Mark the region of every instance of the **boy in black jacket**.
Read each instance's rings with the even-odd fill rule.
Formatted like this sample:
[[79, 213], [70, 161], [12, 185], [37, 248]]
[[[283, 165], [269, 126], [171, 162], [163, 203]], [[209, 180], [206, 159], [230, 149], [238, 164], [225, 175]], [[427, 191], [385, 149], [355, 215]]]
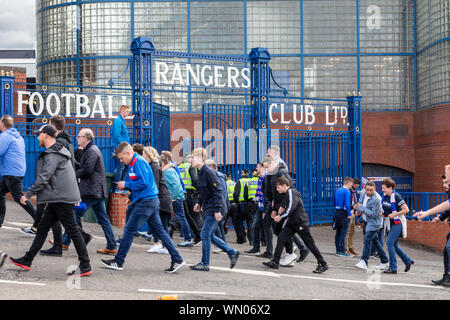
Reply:
[[309, 221], [304, 209], [300, 193], [294, 188], [290, 186], [289, 180], [285, 177], [281, 177], [276, 180], [275, 184], [278, 192], [284, 196], [280, 204], [277, 214], [272, 214], [272, 218], [277, 222], [282, 222], [282, 230], [278, 237], [278, 240], [273, 259], [271, 261], [262, 263], [269, 268], [277, 269], [279, 265], [279, 261], [282, 253], [285, 242], [291, 240], [293, 236], [297, 233], [304, 242], [307, 248], [311, 251], [318, 261], [318, 267], [312, 272], [317, 273], [322, 273], [329, 269], [319, 250], [316, 246], [309, 229]]

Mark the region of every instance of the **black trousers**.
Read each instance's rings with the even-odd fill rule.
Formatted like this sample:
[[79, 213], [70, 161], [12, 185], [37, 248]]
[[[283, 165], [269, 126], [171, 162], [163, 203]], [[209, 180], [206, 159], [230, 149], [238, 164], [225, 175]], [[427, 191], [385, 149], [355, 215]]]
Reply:
[[[233, 224], [235, 229], [238, 243], [242, 243], [246, 242], [246, 237], [252, 245], [253, 243], [253, 218], [257, 212], [258, 208], [257, 204], [252, 201], [248, 202], [240, 202], [239, 205], [234, 204], [233, 212], [232, 217]], [[244, 220], [246, 221], [247, 227], [247, 234], [244, 227]]]
[[14, 201], [20, 205], [34, 220], [35, 218], [35, 212], [36, 210], [30, 201], [28, 199], [26, 205], [22, 205], [20, 202], [20, 198], [21, 198], [23, 194], [23, 190], [22, 183], [23, 177], [9, 176], [6, 175], [1, 177], [0, 184], [0, 224], [1, 226], [4, 222], [6, 210], [6, 198], [5, 196], [9, 191], [13, 197]]
[[274, 254], [273, 261], [278, 264], [281, 257], [282, 252], [285, 245], [285, 243], [289, 242], [295, 234], [298, 234], [305, 244], [308, 249], [310, 250], [317, 260], [319, 264], [326, 264], [325, 260], [324, 260], [311, 235], [309, 227], [304, 227], [300, 229], [300, 225], [295, 225], [285, 224], [287, 225], [283, 228], [278, 236], [278, 239]]
[[[57, 248], [61, 249], [62, 241], [62, 227], [59, 221], [52, 226], [53, 237], [54, 239], [54, 246]], [[35, 220], [34, 221], [33, 227], [37, 229], [45, 210], [46, 204], [38, 204], [36, 208]]]
[[81, 267], [86, 268], [90, 267], [90, 262], [86, 245], [76, 221], [73, 206], [73, 204], [61, 203], [48, 203], [46, 207], [40, 223], [38, 224], [37, 233], [31, 246], [28, 252], [26, 253], [25, 258], [31, 262], [42, 247], [47, 237], [50, 228], [58, 221], [60, 221], [69, 236], [73, 241]]
[[[444, 274], [450, 274], [449, 265], [449, 253], [446, 247], [444, 249]], [[447, 244], [450, 239], [450, 233], [448, 233], [447, 238]]]
[[[286, 253], [291, 254], [292, 254], [293, 250], [293, 244], [294, 242], [300, 251], [306, 250], [305, 249], [305, 247], [295, 233], [294, 233], [291, 239], [287, 240], [285, 244]], [[279, 222], [278, 223], [274, 222], [274, 234], [278, 237], [281, 232], [282, 232], [284, 220], [283, 220]]]
[[[190, 203], [192, 206], [192, 201], [189, 202], [189, 205], [187, 199], [183, 202], [185, 214], [187, 221], [194, 236], [194, 241], [201, 241], [201, 239], [200, 235], [201, 229], [197, 223], [198, 219], [196, 221], [195, 215], [199, 216], [201, 214], [193, 212], [193, 205], [191, 209], [189, 206]], [[186, 198], [190, 197], [187, 194]]]

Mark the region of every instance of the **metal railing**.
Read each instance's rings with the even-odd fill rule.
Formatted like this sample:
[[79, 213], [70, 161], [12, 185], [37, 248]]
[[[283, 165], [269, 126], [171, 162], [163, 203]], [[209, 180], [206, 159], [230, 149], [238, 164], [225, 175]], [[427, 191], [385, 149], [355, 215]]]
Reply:
[[[414, 213], [420, 211], [425, 211], [443, 202], [447, 199], [447, 194], [443, 192], [400, 192], [401, 196], [403, 197], [409, 208], [410, 212], [406, 216], [407, 219], [418, 219], [412, 216]], [[430, 221], [438, 215], [432, 215], [424, 219], [424, 221]]]

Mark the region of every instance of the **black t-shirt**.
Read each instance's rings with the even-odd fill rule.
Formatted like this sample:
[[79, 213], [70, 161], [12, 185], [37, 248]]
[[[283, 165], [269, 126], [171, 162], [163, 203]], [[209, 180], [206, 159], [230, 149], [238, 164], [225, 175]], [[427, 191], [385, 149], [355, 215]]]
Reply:
[[[389, 196], [390, 197], [385, 196], [385, 198], [382, 204], [382, 207], [384, 212], [384, 216], [387, 217], [388, 217], [388, 215], [392, 213], [392, 210], [390, 200], [391, 197]], [[395, 200], [397, 211], [397, 212], [401, 211], [401, 206], [406, 203], [400, 194], [396, 193], [395, 194]], [[390, 222], [391, 226], [395, 224], [394, 221], [394, 219], [390, 219]]]

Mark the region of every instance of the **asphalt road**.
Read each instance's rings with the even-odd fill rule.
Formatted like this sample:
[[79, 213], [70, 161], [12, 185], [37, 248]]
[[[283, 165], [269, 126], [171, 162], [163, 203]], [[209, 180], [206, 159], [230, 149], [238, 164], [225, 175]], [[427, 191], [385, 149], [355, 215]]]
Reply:
[[[104, 269], [100, 261], [105, 256], [97, 254], [96, 250], [104, 247], [106, 243], [100, 225], [84, 222], [84, 228], [95, 236], [88, 247], [93, 271], [92, 276], [74, 280], [66, 276], [67, 268], [77, 264], [78, 260], [74, 247], [64, 252], [63, 257], [48, 257], [37, 255], [30, 271], [22, 271], [7, 260], [0, 272], [0, 299], [85, 299], [89, 300], [102, 299], [143, 299], [154, 300], [161, 295], [177, 295], [178, 299], [211, 300], [247, 299], [254, 300], [279, 299], [314, 299], [370, 300], [375, 299], [389, 300], [428, 299], [450, 299], [450, 289], [434, 286], [430, 280], [442, 277], [443, 269], [442, 254], [401, 242], [402, 247], [415, 262], [409, 273], [403, 273], [404, 266], [399, 258], [399, 273], [395, 275], [386, 275], [373, 270], [365, 271], [354, 267], [360, 258], [341, 258], [334, 254], [334, 233], [330, 226], [313, 227], [312, 232], [317, 244], [330, 268], [326, 273], [319, 275], [311, 273], [317, 264], [311, 253], [305, 261], [292, 267], [269, 270], [262, 265], [263, 259], [242, 254], [234, 270], [229, 269], [229, 259], [226, 254], [211, 253], [211, 268], [209, 272], [191, 271], [187, 266], [181, 269], [175, 274], [167, 274], [163, 271], [171, 264], [169, 255], [151, 254], [146, 252], [152, 243], [142, 238], [136, 238], [126, 260], [123, 272]], [[0, 231], [0, 249], [13, 257], [21, 257], [29, 248], [33, 239], [19, 232], [19, 228], [31, 225], [31, 219], [25, 211], [14, 202], [7, 200], [7, 210], [6, 221]], [[197, 264], [201, 258], [201, 246], [178, 249], [188, 265]], [[238, 245], [235, 241], [235, 232], [231, 230], [227, 235], [228, 243], [242, 252], [249, 249], [248, 244]], [[358, 252], [362, 251], [362, 231], [358, 226], [355, 233], [355, 245]], [[371, 258], [368, 269], [373, 269], [380, 261]], [[174, 236], [174, 242], [179, 244], [182, 240], [177, 232]], [[121, 229], [114, 227], [116, 238], [122, 234]], [[51, 246], [46, 242], [44, 249]], [[49, 239], [53, 238], [50, 232]]]

